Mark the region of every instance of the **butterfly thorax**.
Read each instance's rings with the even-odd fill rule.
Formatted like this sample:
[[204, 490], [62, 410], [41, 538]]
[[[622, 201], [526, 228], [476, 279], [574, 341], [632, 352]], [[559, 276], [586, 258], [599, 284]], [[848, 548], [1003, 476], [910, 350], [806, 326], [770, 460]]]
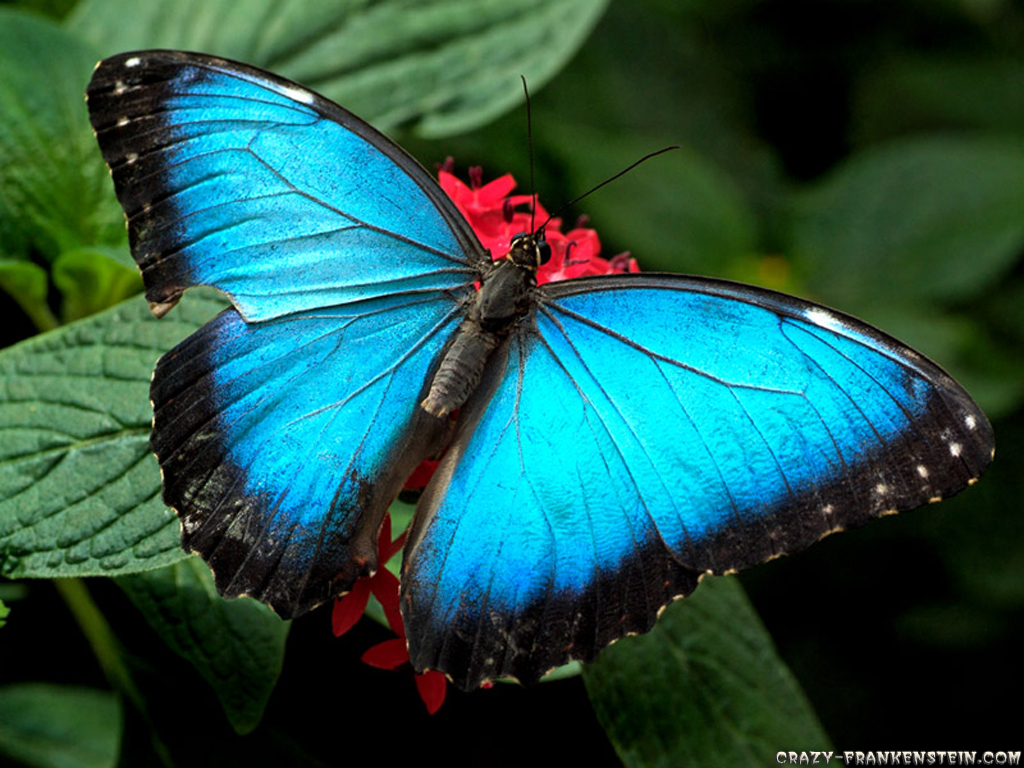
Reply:
[[533, 308], [537, 266], [546, 260], [547, 246], [541, 235], [519, 235], [513, 239], [509, 252], [500, 260], [494, 263], [482, 278], [480, 289], [475, 295], [467, 317], [462, 323], [447, 349], [435, 374], [428, 395], [420, 404], [427, 412], [439, 417], [445, 416], [463, 405], [478, 385], [486, 363], [495, 349], [507, 338], [511, 330]]

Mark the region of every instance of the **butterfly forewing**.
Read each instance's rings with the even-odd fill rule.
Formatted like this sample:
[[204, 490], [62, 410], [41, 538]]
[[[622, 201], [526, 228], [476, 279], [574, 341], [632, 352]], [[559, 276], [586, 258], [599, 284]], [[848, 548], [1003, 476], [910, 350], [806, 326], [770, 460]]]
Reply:
[[454, 206], [421, 167], [392, 142], [340, 107], [297, 85], [245, 65], [200, 55], [169, 51], [146, 51], [116, 56], [99, 64], [88, 89], [89, 115], [127, 217], [132, 250], [145, 278], [147, 297], [156, 308], [171, 304], [191, 285], [212, 285], [226, 292], [247, 320], [258, 320], [400, 292], [432, 290], [469, 290], [487, 257]]

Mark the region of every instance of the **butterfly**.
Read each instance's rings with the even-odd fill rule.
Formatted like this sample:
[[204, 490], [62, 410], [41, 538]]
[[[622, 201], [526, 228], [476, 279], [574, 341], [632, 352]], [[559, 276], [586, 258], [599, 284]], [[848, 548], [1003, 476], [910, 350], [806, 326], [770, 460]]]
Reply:
[[164, 501], [181, 517], [183, 547], [204, 557], [223, 596], [254, 596], [288, 619], [343, 593], [379, 566], [375, 541], [388, 507], [420, 460], [448, 449], [419, 502], [404, 551], [400, 599], [413, 667], [443, 671], [464, 690], [501, 676], [529, 683], [569, 660], [591, 661], [612, 640], [651, 629], [664, 605], [693, 591], [702, 575], [737, 571], [804, 548], [829, 533], [950, 496], [978, 478], [995, 451], [991, 424], [963, 388], [929, 359], [860, 320], [791, 296], [721, 280], [649, 273], [594, 277], [536, 285], [535, 272], [549, 252], [542, 228], [516, 237], [509, 252], [495, 261], [433, 178], [397, 145], [351, 113], [300, 85], [251, 66], [193, 52], [145, 51], [116, 55], [98, 64], [87, 93], [91, 121], [126, 215], [130, 242], [154, 314], [165, 315], [191, 285], [215, 286], [233, 305], [158, 360], [152, 383], [154, 422], [151, 444], [162, 468]]

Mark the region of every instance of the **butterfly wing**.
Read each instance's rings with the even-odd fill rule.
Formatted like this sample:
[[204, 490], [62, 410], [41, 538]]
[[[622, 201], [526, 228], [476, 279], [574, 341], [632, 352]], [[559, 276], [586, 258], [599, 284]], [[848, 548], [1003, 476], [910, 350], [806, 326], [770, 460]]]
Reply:
[[348, 589], [355, 578], [376, 568], [376, 533], [385, 510], [417, 462], [444, 441], [446, 425], [418, 409], [423, 389], [488, 257], [448, 198], [421, 167], [388, 139], [339, 107], [302, 87], [249, 66], [197, 54], [146, 50], [101, 61], [88, 88], [90, 116], [127, 217], [130, 243], [155, 314], [167, 312], [189, 286], [203, 284], [221, 289], [235, 305], [162, 358], [157, 366], [151, 391], [155, 414], [152, 444], [164, 476], [164, 499], [182, 517], [184, 545], [209, 561], [223, 595], [255, 595], [288, 618]]
[[295, 314], [259, 323], [247, 323], [236, 310], [227, 310], [160, 359], [153, 378], [154, 428], [151, 443], [162, 468], [165, 501], [180, 513], [185, 549], [200, 553], [213, 569], [218, 590], [224, 595], [251, 595], [272, 606], [283, 617], [295, 616], [349, 589], [355, 579], [376, 569], [376, 540], [382, 516], [418, 462], [444, 444], [447, 426], [418, 407], [438, 355], [462, 316], [457, 305], [419, 294], [399, 295]]
[[700, 574], [735, 571], [805, 547], [831, 532], [949, 496], [977, 478], [992, 457], [993, 435], [984, 415], [962, 388], [938, 367], [902, 344], [857, 320], [797, 299], [732, 283], [670, 276], [629, 275], [544, 285], [534, 320], [515, 332], [505, 354], [494, 360], [434, 481], [426, 492], [406, 549], [402, 604], [413, 665], [443, 670], [465, 689], [500, 675], [531, 681], [570, 659], [591, 660], [605, 645], [624, 635], [649, 630], [664, 604], [695, 589]]
[[131, 248], [145, 280], [147, 297], [157, 313], [163, 314], [190, 285], [212, 285], [225, 292], [247, 320], [258, 321], [300, 311], [402, 292], [452, 289], [478, 280], [482, 249], [457, 210], [433, 179], [397, 145], [347, 111], [301, 86], [247, 65], [198, 54], [173, 51], [144, 51], [113, 56], [99, 64], [86, 91], [91, 120], [127, 218]]

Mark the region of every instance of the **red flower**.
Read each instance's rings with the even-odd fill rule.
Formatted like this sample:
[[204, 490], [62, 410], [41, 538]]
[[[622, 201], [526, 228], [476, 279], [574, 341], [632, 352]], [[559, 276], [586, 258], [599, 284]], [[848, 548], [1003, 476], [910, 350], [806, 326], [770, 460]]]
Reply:
[[424, 459], [405, 482], [404, 490], [420, 490], [424, 488], [431, 478], [439, 463], [439, 459]]
[[[545, 222], [544, 234], [552, 253], [551, 259], [537, 271], [537, 284], [585, 276], [639, 271], [636, 261], [626, 252], [607, 260], [600, 256], [600, 242], [595, 230], [585, 227], [583, 218], [567, 234], [561, 231], [561, 220], [557, 218], [547, 221], [548, 213], [537, 201], [535, 214], [530, 211], [530, 195], [511, 195], [516, 180], [509, 174], [483, 185], [481, 168], [470, 168], [468, 186], [452, 174], [450, 158], [439, 171], [439, 181], [442, 188], [455, 203], [493, 259], [497, 260], [505, 255], [514, 236], [524, 232], [531, 232]], [[391, 515], [385, 515], [378, 540], [379, 568], [373, 576], [359, 579], [351, 591], [336, 601], [332, 616], [333, 633], [339, 637], [356, 623], [365, 610], [370, 594], [374, 595], [382, 607], [390, 627], [398, 637], [371, 647], [361, 658], [366, 664], [384, 669], [394, 669], [409, 661], [404, 625], [399, 608], [399, 580], [384, 566], [404, 545], [405, 533], [391, 541]], [[447, 680], [440, 672], [430, 671], [416, 675], [416, 684], [421, 698], [431, 715], [439, 709], [445, 698]], [[435, 458], [421, 463], [406, 482], [406, 489], [423, 489], [439, 463]]]
[[[511, 239], [519, 233], [530, 232], [548, 219], [548, 213], [538, 201], [535, 216], [530, 211], [531, 195], [510, 195], [515, 186], [514, 178], [508, 174], [481, 186], [482, 174], [479, 168], [471, 168], [469, 187], [452, 174], [447, 163], [438, 172], [441, 187], [455, 203], [493, 259], [500, 259], [508, 252]], [[537, 271], [537, 284], [586, 276], [639, 271], [636, 261], [626, 253], [607, 260], [600, 256], [600, 242], [595, 230], [583, 226], [586, 221], [580, 220], [575, 228], [566, 233], [561, 232], [562, 219], [554, 218], [545, 227], [545, 237], [552, 250], [551, 260]]]
[[[384, 669], [394, 669], [409, 661], [409, 657], [403, 622], [399, 606], [399, 579], [386, 568], [386, 563], [403, 547], [406, 536], [404, 532], [392, 542], [391, 535], [391, 519], [389, 514], [384, 518], [378, 538], [378, 570], [374, 575], [359, 579], [350, 592], [336, 600], [332, 614], [332, 628], [335, 636], [339, 636], [351, 629], [364, 612], [371, 592], [383, 608], [390, 629], [399, 637], [370, 647], [362, 657], [362, 661], [372, 666]], [[416, 675], [416, 684], [421, 698], [430, 714], [434, 714], [443, 703], [446, 692], [446, 679], [441, 673], [432, 671]]]
[[[340, 636], [352, 628], [363, 614], [367, 605], [370, 594], [374, 595], [383, 608], [389, 624], [393, 630], [396, 625], [402, 627], [398, 604], [398, 578], [385, 567], [387, 562], [403, 547], [406, 535], [404, 531], [396, 540], [391, 541], [391, 519], [388, 513], [384, 518], [378, 537], [378, 570], [374, 575], [358, 579], [351, 590], [336, 601], [332, 614], [332, 629], [335, 636]], [[400, 634], [404, 637], [404, 630]]]

